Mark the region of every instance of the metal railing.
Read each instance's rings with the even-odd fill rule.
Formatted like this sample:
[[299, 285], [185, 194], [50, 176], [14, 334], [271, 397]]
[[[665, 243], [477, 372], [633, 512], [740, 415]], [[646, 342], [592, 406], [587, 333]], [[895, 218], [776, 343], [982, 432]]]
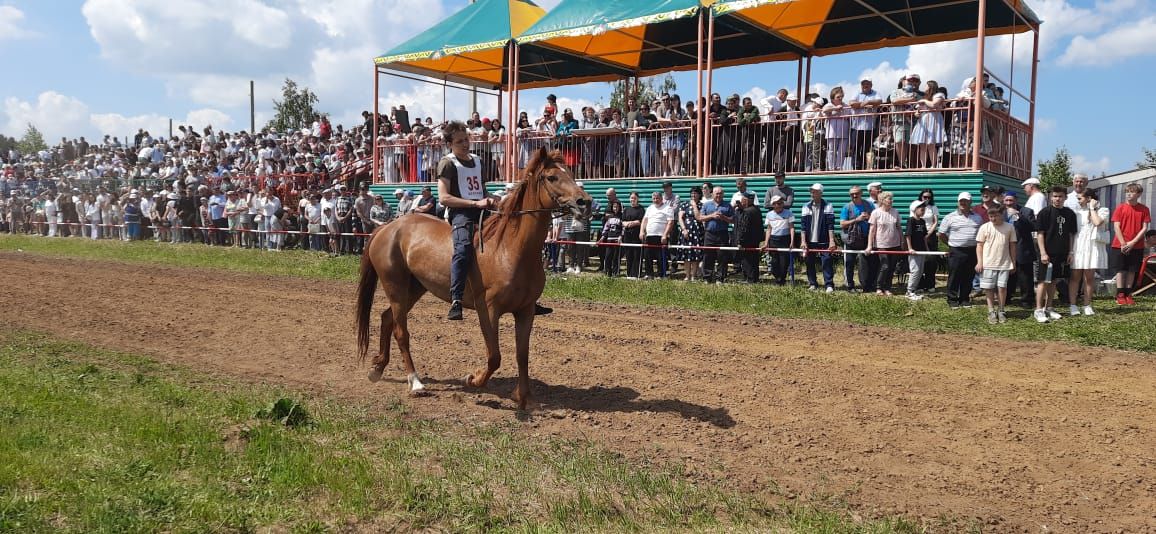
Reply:
[[[712, 120], [703, 139], [696, 138], [699, 130], [692, 121], [657, 123], [645, 128], [624, 128], [613, 126], [573, 130], [565, 135], [520, 128], [513, 133], [515, 167], [524, 168], [532, 153], [542, 147], [560, 150], [578, 179], [649, 178], [698, 176], [698, 143], [703, 143], [704, 176], [759, 175], [780, 171], [795, 173], [871, 173], [982, 169], [1021, 179], [1030, 176], [1031, 127], [1001, 111], [984, 110], [979, 163], [973, 161], [972, 99], [941, 100], [933, 107], [923, 103], [897, 106], [883, 105], [869, 111], [842, 109], [788, 111], [772, 114], [740, 114], [737, 109]], [[439, 139], [394, 138], [379, 142], [380, 183], [433, 182], [437, 161], [448, 152]], [[487, 181], [504, 181], [507, 135], [471, 139], [471, 151], [483, 160], [483, 178]]]

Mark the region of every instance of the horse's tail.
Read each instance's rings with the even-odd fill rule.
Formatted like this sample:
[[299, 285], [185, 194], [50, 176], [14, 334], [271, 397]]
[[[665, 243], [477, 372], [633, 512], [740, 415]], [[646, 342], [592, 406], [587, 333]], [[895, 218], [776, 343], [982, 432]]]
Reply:
[[367, 242], [361, 259], [360, 276], [358, 286], [357, 313], [357, 337], [359, 361], [364, 361], [368, 351], [370, 338], [370, 316], [376, 288], [378, 281], [378, 277], [371, 258], [370, 249]]

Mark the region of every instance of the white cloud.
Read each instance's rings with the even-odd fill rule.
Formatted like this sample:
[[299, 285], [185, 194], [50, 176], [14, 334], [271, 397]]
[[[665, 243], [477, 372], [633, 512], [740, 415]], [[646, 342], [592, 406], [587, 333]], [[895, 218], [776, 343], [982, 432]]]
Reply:
[[1055, 131], [1058, 124], [1057, 120], [1049, 118], [1037, 117], [1035, 129], [1037, 133], [1051, 133]]
[[0, 41], [26, 39], [36, 36], [35, 32], [29, 30], [24, 27], [25, 20], [25, 16], [24, 12], [14, 6], [0, 5]]
[[[411, 120], [417, 117], [431, 117], [436, 121], [441, 121], [443, 116], [443, 93], [441, 85], [423, 84], [414, 85], [403, 91], [384, 91], [379, 100], [380, 111], [387, 115], [392, 107], [404, 104]], [[445, 118], [451, 120], [463, 120], [469, 116], [472, 96], [468, 90], [448, 89], [445, 93]], [[497, 113], [497, 102], [495, 97], [478, 94], [478, 111], [484, 117], [494, 117]], [[560, 106], [565, 99], [559, 98]], [[589, 105], [587, 101], [570, 101], [574, 102], [584, 102]]]
[[1156, 54], [1156, 16], [1149, 17], [1119, 25], [1098, 36], [1089, 38], [1082, 35], [1074, 37], [1065, 52], [1059, 59], [1060, 65], [1106, 66], [1131, 57]]
[[[39, 95], [34, 103], [12, 98], [5, 99], [0, 115], [0, 130], [17, 137], [23, 134], [28, 124], [33, 124], [43, 133], [47, 142], [54, 144], [62, 137], [73, 138], [84, 136], [91, 140], [110, 135], [123, 138], [135, 133], [139, 129], [144, 129], [155, 135], [168, 136], [169, 117], [153, 113], [133, 116], [127, 116], [116, 113], [92, 113], [88, 105], [79, 99], [52, 91], [47, 91]], [[184, 124], [192, 126], [199, 130], [210, 125], [217, 129], [231, 130], [235, 127], [233, 119], [228, 114], [216, 109], [204, 108], [190, 111], [183, 117], [174, 117], [173, 127]]]
[[1097, 160], [1091, 160], [1082, 155], [1077, 154], [1072, 156], [1072, 160], [1071, 167], [1074, 172], [1083, 173], [1092, 176], [1097, 176], [1102, 173], [1108, 172], [1111, 166], [1110, 158], [1106, 157], [1102, 157]]
[[[318, 95], [319, 107], [339, 123], [350, 125], [360, 122], [360, 112], [372, 105], [372, 59], [444, 17], [444, 0], [185, 0], [174, 4], [147, 0], [86, 0], [82, 10], [103, 58], [134, 73], [163, 80], [170, 99], [191, 101], [191, 105], [228, 110], [245, 119], [236, 121], [239, 127], [248, 127], [249, 80], [255, 80], [256, 106], [259, 127], [272, 115], [273, 100], [280, 98], [282, 84], [287, 77]], [[382, 94], [412, 95], [440, 118], [440, 86], [436, 95], [414, 84], [382, 77]]]
[[89, 126], [89, 107], [79, 100], [53, 91], [48, 91], [40, 94], [35, 102], [29, 102], [11, 97], [4, 100], [4, 120], [0, 123], [8, 134], [18, 137], [24, 133], [28, 124], [35, 125], [43, 134], [47, 142], [54, 144], [60, 137], [82, 135], [76, 132], [87, 131]]

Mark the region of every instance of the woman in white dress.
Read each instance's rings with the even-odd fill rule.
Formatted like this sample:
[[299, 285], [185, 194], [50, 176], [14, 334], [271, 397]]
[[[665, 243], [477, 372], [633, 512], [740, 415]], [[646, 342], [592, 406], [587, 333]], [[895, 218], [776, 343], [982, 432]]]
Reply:
[[937, 146], [943, 144], [945, 140], [944, 119], [942, 110], [946, 102], [945, 92], [929, 93], [926, 98], [915, 102], [916, 114], [918, 118], [912, 130], [911, 143], [916, 149], [916, 168], [929, 168], [938, 167]]
[[1084, 193], [1078, 195], [1077, 228], [1071, 275], [1069, 279], [1069, 294], [1071, 298], [1070, 314], [1074, 316], [1081, 314], [1081, 310], [1075, 303], [1081, 281], [1084, 285], [1083, 315], [1094, 315], [1091, 303], [1094, 287], [1094, 274], [1096, 270], [1106, 269], [1108, 265], [1106, 247], [1109, 238], [1107, 228], [1109, 217], [1108, 209], [1100, 205], [1096, 192], [1087, 189]]

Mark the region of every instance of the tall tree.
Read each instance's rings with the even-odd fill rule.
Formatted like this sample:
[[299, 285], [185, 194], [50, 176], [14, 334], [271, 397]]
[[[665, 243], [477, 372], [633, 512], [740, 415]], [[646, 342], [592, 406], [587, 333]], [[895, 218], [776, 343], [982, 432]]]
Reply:
[[298, 130], [311, 126], [314, 121], [318, 119], [320, 113], [314, 108], [318, 101], [317, 95], [305, 87], [299, 87], [297, 83], [291, 79], [286, 78], [282, 90], [282, 97], [280, 101], [274, 100], [275, 115], [265, 127], [274, 131], [283, 132]]
[[1072, 181], [1071, 157], [1070, 153], [1066, 147], [1059, 147], [1051, 159], [1038, 161], [1039, 177], [1041, 184], [1041, 188], [1045, 190], [1055, 186], [1062, 186], [1067, 187], [1071, 185]]
[[[663, 93], [672, 93], [678, 88], [671, 74], [667, 74], [660, 79], [653, 77], [639, 79], [636, 102], [651, 102], [659, 97]], [[626, 109], [627, 94], [633, 87], [633, 81], [628, 79], [608, 83], [612, 87], [609, 108]], [[695, 97], [683, 98], [683, 102], [693, 101]]]
[[17, 143], [17, 150], [23, 155], [33, 155], [48, 148], [41, 132], [32, 124], [28, 123], [26, 131], [24, 135]]

